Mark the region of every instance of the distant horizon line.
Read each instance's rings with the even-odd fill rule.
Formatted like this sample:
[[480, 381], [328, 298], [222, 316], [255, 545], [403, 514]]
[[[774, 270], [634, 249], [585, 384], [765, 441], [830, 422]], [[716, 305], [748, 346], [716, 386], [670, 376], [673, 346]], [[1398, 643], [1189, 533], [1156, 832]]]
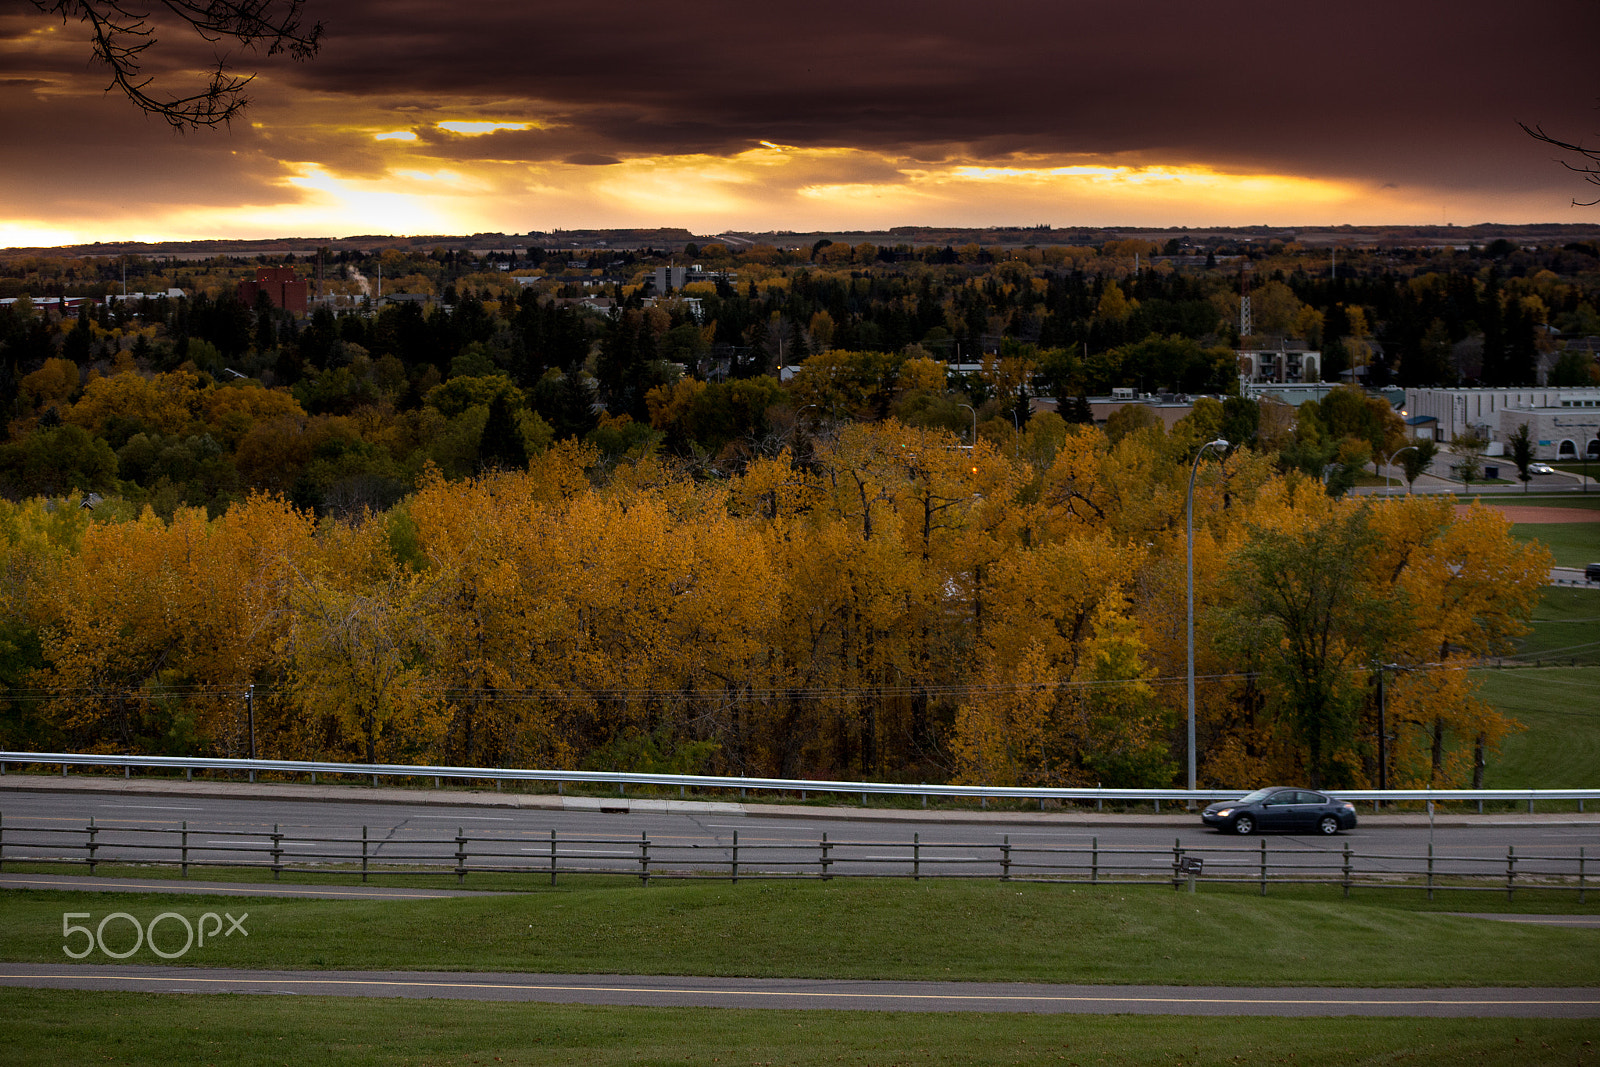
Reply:
[[797, 230], [728, 229], [700, 234], [682, 226], [652, 226], [573, 227], [517, 232], [487, 232], [448, 234], [409, 234], [299, 235], [239, 237], [120, 238], [52, 245], [0, 245], [0, 253], [67, 252], [80, 249], [181, 247], [185, 246], [342, 245], [390, 241], [405, 242], [535, 241], [541, 238], [627, 236], [642, 240], [715, 243], [727, 237], [773, 240], [847, 236], [867, 238], [944, 240], [953, 235], [991, 235], [1025, 239], [1043, 235], [1111, 239], [1119, 235], [1251, 236], [1273, 239], [1302, 240], [1309, 237], [1415, 236], [1446, 235], [1468, 239], [1473, 236], [1600, 235], [1600, 219], [1592, 223], [1555, 222], [1525, 223], [1480, 222], [1471, 224], [1431, 223], [1200, 225], [1143, 226], [1113, 225], [998, 224], [982, 226], [900, 225], [876, 229], [848, 228]]

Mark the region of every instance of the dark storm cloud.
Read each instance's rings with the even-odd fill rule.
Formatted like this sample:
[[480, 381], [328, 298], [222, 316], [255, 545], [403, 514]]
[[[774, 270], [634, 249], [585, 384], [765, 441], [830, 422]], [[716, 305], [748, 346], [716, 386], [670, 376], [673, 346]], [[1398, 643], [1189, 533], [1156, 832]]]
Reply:
[[[513, 118], [512, 102], [561, 127], [526, 139], [528, 158], [742, 151], [762, 139], [809, 147], [850, 146], [885, 152], [999, 158], [1011, 153], [1083, 154], [1432, 184], [1522, 182], [1543, 157], [1514, 125], [1519, 118], [1583, 135], [1600, 126], [1591, 109], [1599, 92], [1592, 52], [1600, 9], [1592, 0], [1412, 2], [1357, 0], [1339, 5], [1151, 0], [1135, 6], [1006, 0], [985, 4], [823, 1], [800, 7], [744, 4], [465, 6], [359, 0], [328, 10], [329, 40], [317, 62], [285, 73], [320, 92], [414, 97], [438, 113], [497, 101], [496, 117]], [[490, 152], [489, 144], [466, 140], [445, 154]]]

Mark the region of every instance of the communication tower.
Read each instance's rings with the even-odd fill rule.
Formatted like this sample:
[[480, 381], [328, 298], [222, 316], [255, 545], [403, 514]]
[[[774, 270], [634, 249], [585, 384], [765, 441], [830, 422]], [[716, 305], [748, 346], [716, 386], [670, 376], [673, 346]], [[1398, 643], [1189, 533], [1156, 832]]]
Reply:
[[1247, 259], [1241, 269], [1240, 282], [1240, 289], [1241, 293], [1240, 304], [1239, 335], [1242, 340], [1253, 335], [1253, 326], [1250, 287], [1250, 278], [1251, 264]]

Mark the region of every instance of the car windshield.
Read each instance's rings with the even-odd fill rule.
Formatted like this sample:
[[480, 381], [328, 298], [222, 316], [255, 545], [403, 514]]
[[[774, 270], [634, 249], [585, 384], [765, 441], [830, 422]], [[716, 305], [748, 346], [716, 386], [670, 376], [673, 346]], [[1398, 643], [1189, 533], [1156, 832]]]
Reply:
[[1275, 791], [1271, 788], [1264, 788], [1252, 792], [1238, 799], [1235, 803], [1245, 804], [1258, 802]]

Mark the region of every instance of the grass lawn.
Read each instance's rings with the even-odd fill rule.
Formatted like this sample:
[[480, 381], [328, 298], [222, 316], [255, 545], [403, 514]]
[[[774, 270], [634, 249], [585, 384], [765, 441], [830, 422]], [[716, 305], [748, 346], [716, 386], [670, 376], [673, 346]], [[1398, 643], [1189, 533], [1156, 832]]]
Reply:
[[1552, 587], [1544, 588], [1540, 601], [1533, 609], [1530, 632], [1515, 642], [1517, 659], [1523, 663], [1547, 665], [1600, 665], [1600, 588]]
[[1533, 524], [1519, 523], [1512, 526], [1511, 535], [1520, 542], [1540, 541], [1554, 554], [1556, 566], [1577, 568], [1581, 569], [1591, 562], [1600, 562], [1600, 523], [1573, 523]]
[[1484, 683], [1483, 696], [1493, 706], [1520, 721], [1527, 729], [1503, 740], [1499, 754], [1489, 759], [1484, 780], [1485, 788], [1575, 788], [1600, 786], [1600, 667], [1485, 670], [1476, 675]]
[[[917, 882], [866, 879], [848, 882], [609, 884], [538, 890], [503, 897], [367, 901], [185, 896], [14, 890], [0, 892], [0, 959], [64, 963], [63, 912], [89, 913], [88, 925], [120, 910], [144, 923], [169, 910], [195, 921], [206, 911], [248, 912], [247, 937], [217, 938], [179, 958], [180, 965], [288, 969], [395, 969], [789, 977], [889, 978], [1118, 984], [1455, 986], [1464, 985], [1600, 985], [1600, 931], [1490, 922], [1432, 912], [1419, 890], [1359, 890], [1347, 901], [1333, 888], [1299, 887], [1263, 898], [1244, 888], [1213, 886], [1193, 895], [1163, 887], [1078, 887], [949, 879]], [[1511, 903], [1519, 910], [1600, 911], [1600, 892], [1580, 906], [1573, 891], [1526, 891]], [[1503, 894], [1440, 894], [1432, 909], [1494, 910]], [[103, 934], [112, 950], [134, 947], [128, 922], [119, 919]], [[146, 942], [126, 963], [162, 963]], [[167, 945], [175, 950], [183, 936], [173, 923]]]
[[320, 997], [179, 996], [2, 989], [0, 1003], [5, 1039], [0, 1059], [11, 1064], [111, 1063], [168, 1066], [175, 1063], [262, 1064], [306, 1063], [373, 1064], [734, 1064], [1047, 1064], [1080, 1065], [1290, 1063], [1305, 1066], [1357, 1064], [1592, 1065], [1600, 1061], [1600, 1025], [1591, 1020], [1318, 1018], [1294, 1019], [782, 1011], [589, 1007], [444, 1001], [348, 1000]]
[[[1543, 508], [1557, 508], [1583, 510], [1600, 510], [1600, 486], [1587, 494], [1577, 493], [1540, 493], [1536, 483], [1534, 489], [1526, 494], [1503, 495], [1499, 494], [1484, 497], [1462, 498], [1459, 503], [1468, 503], [1475, 500], [1490, 506], [1500, 505], [1509, 506], [1535, 506]], [[1600, 467], [1595, 473], [1600, 474]]]

